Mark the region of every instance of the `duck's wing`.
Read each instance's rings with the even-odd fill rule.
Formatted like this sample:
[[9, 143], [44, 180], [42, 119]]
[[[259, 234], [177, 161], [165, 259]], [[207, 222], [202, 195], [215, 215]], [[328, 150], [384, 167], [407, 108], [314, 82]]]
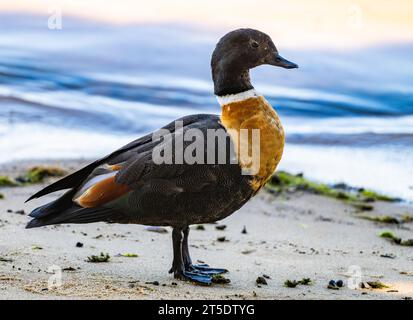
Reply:
[[[69, 176], [54, 184], [34, 196], [44, 194], [69, 187], [71, 189], [58, 199], [35, 210], [29, 215], [34, 218], [27, 227], [36, 227], [50, 224], [67, 223], [85, 223], [103, 221], [120, 222], [131, 218], [125, 211], [125, 207], [121, 205], [122, 199], [128, 198], [128, 204], [126, 211], [132, 211], [136, 208], [141, 208], [140, 212], [149, 211], [158, 213], [162, 210], [174, 210], [178, 213], [186, 209], [195, 207], [205, 212], [203, 205], [210, 205], [208, 201], [202, 201], [196, 197], [211, 194], [211, 199], [224, 196], [223, 191], [230, 189], [229, 184], [238, 185], [239, 181], [234, 181], [231, 177], [240, 176], [240, 167], [236, 165], [231, 165], [226, 158], [225, 163], [231, 167], [230, 169], [225, 165], [195, 165], [184, 163], [157, 163], [154, 159], [154, 148], [167, 143], [166, 137], [183, 140], [184, 133], [190, 129], [200, 129], [205, 137], [208, 129], [225, 129], [221, 126], [218, 115], [198, 115], [180, 119], [183, 129], [176, 132], [174, 123], [164, 127], [171, 132], [160, 142], [146, 137], [141, 138]], [[218, 200], [220, 208], [228, 202], [225, 198]], [[229, 139], [226, 139], [226, 149], [231, 148]], [[173, 154], [184, 152], [174, 148]], [[189, 142], [185, 142], [182, 148], [186, 148]], [[231, 157], [231, 152], [226, 152], [227, 157]], [[215, 154], [217, 158], [219, 151], [215, 149]], [[240, 199], [245, 197], [240, 193]], [[172, 212], [171, 217], [177, 217]], [[207, 207], [213, 211], [213, 207]]]
[[[126, 161], [131, 155], [147, 151], [153, 148], [155, 142], [153, 142], [153, 136], [157, 132], [153, 132], [133, 141], [108, 155], [102, 158], [97, 160], [81, 169], [57, 181], [34, 194], [25, 201], [27, 202], [33, 199], [41, 197], [47, 194], [66, 189], [75, 189], [82, 185], [86, 179], [90, 176], [95, 169], [105, 164], [112, 165]], [[160, 130], [168, 129], [171, 133], [175, 132], [175, 123], [179, 120], [183, 127], [208, 119], [213, 118], [215, 119], [218, 116], [206, 114], [198, 114], [183, 117], [176, 120], [161, 128]]]

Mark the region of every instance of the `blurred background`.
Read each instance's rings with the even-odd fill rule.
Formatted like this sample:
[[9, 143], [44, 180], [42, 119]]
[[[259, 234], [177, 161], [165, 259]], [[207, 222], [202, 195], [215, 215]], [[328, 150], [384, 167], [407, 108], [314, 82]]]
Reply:
[[258, 91], [264, 94], [281, 116], [287, 135], [287, 144], [280, 168], [328, 183], [344, 182], [352, 185], [367, 187], [413, 201], [413, 2], [408, 0], [301, 1], [265, 0], [256, 1], [232, 0], [187, 1], [183, 0], [132, 1], [64, 0], [10, 1], [0, 0], [0, 164], [23, 160], [91, 158], [101, 156], [130, 141], [181, 116], [192, 113], [220, 113], [220, 108], [214, 96], [210, 72], [210, 56], [218, 39], [230, 30], [241, 27], [256, 28], [270, 35], [284, 57], [300, 65], [300, 69], [288, 70], [263, 66], [252, 71], [253, 84]]

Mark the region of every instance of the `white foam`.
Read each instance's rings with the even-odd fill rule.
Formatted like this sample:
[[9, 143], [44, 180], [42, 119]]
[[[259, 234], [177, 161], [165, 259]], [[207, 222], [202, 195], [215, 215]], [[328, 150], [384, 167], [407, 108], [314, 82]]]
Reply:
[[92, 132], [74, 129], [62, 128], [40, 124], [7, 124], [0, 122], [0, 150], [5, 151], [0, 154], [0, 163], [11, 163], [17, 161], [31, 159], [35, 160], [52, 159], [67, 159], [94, 158], [103, 156], [139, 137], [141, 134], [131, 135], [118, 135]]
[[279, 169], [297, 173], [303, 171], [306, 177], [327, 183], [336, 183], [343, 182], [356, 187], [365, 187], [382, 193], [412, 201], [413, 199], [413, 165], [413, 152], [411, 149], [400, 152], [400, 148], [381, 148], [329, 147], [296, 145], [287, 143], [285, 147], [283, 157], [281, 161]]

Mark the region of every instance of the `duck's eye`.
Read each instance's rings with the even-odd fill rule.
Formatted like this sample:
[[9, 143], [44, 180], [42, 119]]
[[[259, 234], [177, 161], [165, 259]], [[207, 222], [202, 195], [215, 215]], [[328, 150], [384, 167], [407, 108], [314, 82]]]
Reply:
[[252, 40], [251, 45], [253, 48], [258, 48], [259, 47], [259, 43], [257, 41], [253, 41]]

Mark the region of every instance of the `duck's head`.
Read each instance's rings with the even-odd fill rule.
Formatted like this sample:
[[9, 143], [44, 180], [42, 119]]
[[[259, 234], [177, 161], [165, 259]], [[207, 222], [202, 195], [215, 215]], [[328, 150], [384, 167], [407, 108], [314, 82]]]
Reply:
[[251, 29], [238, 29], [228, 33], [219, 40], [213, 53], [211, 62], [212, 74], [214, 82], [214, 88], [215, 94], [220, 96], [242, 92], [253, 88], [250, 82], [249, 74], [249, 70], [261, 65], [271, 65], [289, 69], [298, 68], [297, 64], [291, 62], [280, 56], [276, 47], [270, 37], [266, 34], [257, 30]]

